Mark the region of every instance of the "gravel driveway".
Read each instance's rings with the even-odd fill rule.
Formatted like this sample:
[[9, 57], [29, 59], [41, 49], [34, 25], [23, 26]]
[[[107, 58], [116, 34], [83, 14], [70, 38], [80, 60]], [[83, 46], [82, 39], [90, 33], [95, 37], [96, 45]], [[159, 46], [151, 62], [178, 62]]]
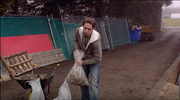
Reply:
[[[135, 99], [139, 100], [144, 98], [170, 66], [173, 62], [178, 56], [180, 52], [180, 28], [167, 28], [164, 33], [157, 33], [153, 42], [146, 41], [142, 42], [138, 42], [137, 44], [129, 44], [119, 47], [118, 47], [113, 50], [107, 51], [103, 51], [103, 57], [101, 70], [100, 77], [100, 100], [116, 100], [123, 99], [130, 100]], [[57, 68], [56, 73], [50, 88], [50, 97], [46, 100], [54, 100], [52, 99], [58, 96], [59, 88], [64, 81], [65, 78], [74, 63], [74, 60], [67, 61], [61, 62], [59, 67]], [[26, 91], [14, 80], [9, 81], [1, 83], [1, 100], [20, 100], [22, 95]], [[72, 97], [73, 100], [80, 100], [81, 96], [80, 88], [77, 86], [70, 86]], [[44, 73], [53, 72], [55, 64], [46, 67], [40, 68], [34, 72], [36, 73]]]

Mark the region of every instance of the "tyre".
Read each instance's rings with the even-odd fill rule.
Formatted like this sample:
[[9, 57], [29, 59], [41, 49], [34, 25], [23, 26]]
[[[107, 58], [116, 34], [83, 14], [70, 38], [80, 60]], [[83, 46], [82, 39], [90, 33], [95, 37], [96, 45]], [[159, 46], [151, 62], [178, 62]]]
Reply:
[[149, 41], [153, 41], [154, 39], [154, 35], [151, 33], [150, 32], [150, 37], [148, 39]]
[[154, 37], [151, 37], [147, 40], [152, 41], [154, 40]]
[[141, 41], [143, 41], [147, 40], [146, 35], [146, 33], [141, 33]]
[[24, 94], [24, 96], [22, 100], [30, 100], [32, 94], [32, 90], [33, 89], [30, 88], [26, 89], [26, 90]]

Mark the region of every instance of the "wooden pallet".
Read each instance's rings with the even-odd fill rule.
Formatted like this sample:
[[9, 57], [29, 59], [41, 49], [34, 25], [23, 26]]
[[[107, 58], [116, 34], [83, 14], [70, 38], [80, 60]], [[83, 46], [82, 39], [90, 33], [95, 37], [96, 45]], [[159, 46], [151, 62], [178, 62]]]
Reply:
[[151, 26], [141, 26], [142, 30], [141, 29], [141, 33], [145, 32], [148, 33], [153, 33], [155, 29]]
[[27, 55], [27, 51], [23, 51], [21, 52], [7, 56], [3, 57], [1, 54], [1, 57], [2, 61], [11, 75], [12, 77], [13, 78], [23, 74], [24, 73], [28, 72], [28, 71], [32, 70], [32, 69], [34, 65], [31, 63], [32, 59], [33, 58], [31, 58]]

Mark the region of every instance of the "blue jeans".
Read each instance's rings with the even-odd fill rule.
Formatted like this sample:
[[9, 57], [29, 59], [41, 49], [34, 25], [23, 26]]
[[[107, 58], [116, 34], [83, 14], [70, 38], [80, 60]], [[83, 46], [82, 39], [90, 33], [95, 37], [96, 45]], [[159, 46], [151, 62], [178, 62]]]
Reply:
[[86, 86], [81, 86], [82, 97], [81, 100], [99, 100], [99, 76], [100, 72], [101, 62], [98, 63], [90, 65], [87, 65], [83, 66], [83, 68], [85, 72], [86, 76], [89, 80], [89, 83], [90, 87]]

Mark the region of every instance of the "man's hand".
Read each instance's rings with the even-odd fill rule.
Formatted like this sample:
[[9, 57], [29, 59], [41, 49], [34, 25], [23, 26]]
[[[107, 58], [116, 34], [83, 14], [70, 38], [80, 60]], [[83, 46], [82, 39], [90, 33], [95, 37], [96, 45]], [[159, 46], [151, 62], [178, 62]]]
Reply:
[[81, 60], [79, 61], [77, 61], [76, 64], [78, 66], [82, 66], [82, 62], [84, 61]]
[[75, 50], [75, 53], [79, 54], [79, 50]]

